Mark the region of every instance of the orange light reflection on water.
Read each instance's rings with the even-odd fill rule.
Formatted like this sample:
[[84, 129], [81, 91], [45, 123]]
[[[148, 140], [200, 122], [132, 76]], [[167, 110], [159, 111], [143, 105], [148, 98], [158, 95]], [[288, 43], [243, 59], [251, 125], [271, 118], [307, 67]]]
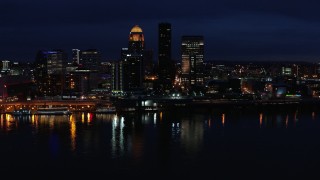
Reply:
[[92, 122], [93, 117], [91, 113], [87, 113], [87, 120], [88, 124]]
[[222, 124], [224, 128], [225, 122], [225, 114], [222, 114]]
[[2, 130], [4, 126], [4, 121], [3, 114], [1, 114], [0, 126]]
[[75, 119], [73, 115], [71, 115], [70, 118], [70, 131], [71, 147], [72, 151], [75, 151], [76, 147], [76, 123]]
[[81, 121], [84, 125], [85, 121], [84, 112], [83, 114], [82, 112], [81, 119]]
[[259, 117], [259, 121], [260, 129], [262, 127], [263, 121], [263, 115], [264, 114], [260, 113]]

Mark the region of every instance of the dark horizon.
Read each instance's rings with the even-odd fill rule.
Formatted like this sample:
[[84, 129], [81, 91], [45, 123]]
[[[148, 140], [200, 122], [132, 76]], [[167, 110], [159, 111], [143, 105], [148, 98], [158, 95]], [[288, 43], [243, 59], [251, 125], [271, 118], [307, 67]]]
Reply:
[[103, 60], [115, 60], [120, 58], [121, 48], [128, 46], [128, 36], [131, 28], [135, 25], [139, 25], [145, 34], [146, 48], [154, 50], [154, 60], [157, 60], [158, 43], [157, 36], [159, 23], [164, 22], [172, 23], [172, 45], [173, 59], [180, 62], [180, 47], [181, 37], [185, 35], [199, 35], [204, 36], [205, 46], [205, 60], [252, 61], [299, 61], [318, 62], [320, 58], [320, 24], [318, 7], [320, 3], [316, 1], [301, 2], [297, 0], [271, 1], [264, 0], [257, 2], [253, 0], [238, 1], [234, 0], [214, 1], [199, 0], [196, 4], [189, 0], [183, 2], [171, 2], [167, 0], [157, 3], [143, 0], [138, 2], [127, 1], [115, 2], [107, 2], [95, 0], [89, 2], [71, 0], [66, 2], [61, 0], [43, 2], [38, 0], [27, 2], [20, 0], [5, 0], [0, 3], [0, 14], [3, 18], [1, 22], [0, 35], [0, 59], [15, 61], [33, 62], [38, 50], [45, 49], [64, 49], [71, 57], [71, 49], [97, 49], [101, 51]]

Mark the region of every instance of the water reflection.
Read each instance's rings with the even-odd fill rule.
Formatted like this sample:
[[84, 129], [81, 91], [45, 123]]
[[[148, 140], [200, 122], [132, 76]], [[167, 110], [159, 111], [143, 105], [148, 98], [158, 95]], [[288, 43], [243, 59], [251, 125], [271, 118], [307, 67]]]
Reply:
[[125, 149], [126, 145], [125, 147], [124, 132], [123, 133], [124, 128], [124, 117], [120, 117], [120, 119], [116, 114], [112, 120], [112, 140], [111, 138], [112, 155], [113, 157], [122, 156], [124, 155]]
[[182, 128], [185, 130], [187, 129], [185, 127], [180, 127], [180, 123], [178, 122], [172, 122], [171, 125], [171, 134], [172, 140], [178, 142], [180, 141], [181, 131]]
[[204, 122], [202, 119], [198, 119], [198, 117], [194, 117], [196, 118], [188, 119], [184, 119], [180, 122], [182, 123], [181, 128], [181, 136], [180, 136], [183, 147], [183, 149], [185, 149], [188, 154], [188, 155], [193, 156], [197, 154], [201, 148], [203, 143], [204, 129]]
[[9, 132], [15, 129], [17, 126], [18, 125], [16, 120], [14, 119], [12, 115], [8, 114], [3, 114], [1, 115], [0, 124], [1, 122], [0, 126], [2, 130], [2, 131], [7, 132]]
[[[316, 112], [310, 112], [305, 118], [300, 111], [280, 112], [273, 112], [265, 111], [246, 113], [244, 112], [236, 113], [228, 111], [215, 111], [208, 113], [191, 113], [187, 112], [181, 113], [164, 112], [133, 114], [108, 114], [76, 113], [69, 116], [49, 116], [45, 115], [19, 116], [12, 116], [8, 114], [1, 114], [0, 119], [0, 134], [15, 133], [18, 137], [20, 132], [31, 132], [33, 138], [32, 143], [36, 143], [42, 151], [45, 151], [53, 157], [59, 157], [69, 153], [75, 156], [80, 156], [105, 157], [117, 159], [129, 158], [137, 162], [147, 158], [153, 159], [158, 156], [158, 161], [165, 161], [170, 162], [174, 155], [182, 153], [189, 157], [196, 157], [200, 155], [203, 150], [203, 147], [213, 143], [212, 137], [219, 137], [215, 139], [226, 138], [245, 127], [246, 131], [250, 132], [249, 128], [261, 131], [268, 128], [293, 128], [300, 127], [307, 123], [308, 127], [318, 123], [316, 120]], [[308, 118], [315, 121], [307, 121]]]
[[312, 112], [312, 120], [315, 120], [316, 119], [316, 115], [315, 112]]
[[263, 113], [260, 113], [259, 118], [259, 125], [261, 129], [263, 122]]
[[74, 151], [76, 150], [76, 120], [74, 116], [72, 114], [70, 117], [70, 132], [71, 146], [71, 150]]
[[259, 116], [259, 128], [286, 128], [295, 127], [298, 121], [297, 120], [297, 114], [295, 113], [282, 113], [280, 112], [276, 114], [267, 112], [263, 113], [260, 113]]
[[85, 122], [85, 118], [84, 114], [85, 114], [84, 111], [81, 115], [81, 121], [83, 125]]
[[298, 111], [299, 110], [295, 111], [294, 116], [294, 124], [296, 124], [297, 123], [299, 119], [297, 118], [298, 116]]
[[3, 118], [4, 114], [1, 114], [0, 121], [0, 128], [3, 129], [4, 129], [4, 116]]
[[225, 122], [225, 114], [222, 114], [222, 125], [224, 128]]

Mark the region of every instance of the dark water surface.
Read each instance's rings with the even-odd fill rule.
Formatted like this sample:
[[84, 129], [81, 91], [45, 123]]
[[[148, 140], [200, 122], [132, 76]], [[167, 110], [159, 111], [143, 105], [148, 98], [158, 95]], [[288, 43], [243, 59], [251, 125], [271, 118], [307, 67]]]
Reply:
[[16, 179], [21, 175], [26, 178], [59, 179], [165, 179], [171, 178], [180, 179], [203, 179], [207, 177], [211, 179], [287, 179], [291, 178], [306, 179], [320, 179], [320, 110], [295, 108], [287, 109], [276, 108], [261, 110], [234, 109], [197, 110], [133, 114], [114, 114], [97, 115], [90, 113], [80, 113], [69, 116], [25, 116], [15, 117], [3, 114], [0, 121], [0, 168], [1, 176]]

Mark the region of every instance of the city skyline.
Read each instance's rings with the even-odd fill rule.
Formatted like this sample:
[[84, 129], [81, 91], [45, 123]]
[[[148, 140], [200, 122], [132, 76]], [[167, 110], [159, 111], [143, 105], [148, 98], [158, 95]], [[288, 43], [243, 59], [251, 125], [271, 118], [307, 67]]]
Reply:
[[[301, 3], [297, 0], [293, 1], [259, 1], [247, 0], [240, 2], [233, 0], [229, 0], [221, 2], [200, 0], [196, 4], [191, 1], [177, 2], [162, 1], [162, 4], [145, 1], [133, 2], [128, 1], [120, 2], [103, 2], [95, 0], [89, 2], [83, 1], [53, 1], [43, 2], [38, 1], [26, 2], [18, 0], [14, 1], [2, 1], [0, 5], [1, 9], [0, 14], [3, 18], [0, 30], [0, 38], [2, 42], [0, 46], [0, 58], [4, 60], [34, 62], [37, 50], [46, 49], [62, 49], [66, 51], [71, 59], [72, 49], [86, 50], [91, 48], [100, 50], [104, 60], [110, 60], [120, 59], [121, 48], [126, 47], [128, 34], [133, 25], [139, 25], [143, 30], [145, 35], [146, 49], [153, 49], [157, 55], [157, 28], [159, 23], [168, 21], [172, 26], [172, 56], [174, 60], [181, 61], [180, 52], [181, 36], [198, 35], [204, 36], [206, 45], [205, 60], [243, 60], [256, 61], [263, 60], [310, 61], [317, 62], [320, 58], [320, 35], [318, 31], [320, 24], [318, 19], [319, 13], [317, 9], [319, 2], [313, 1], [306, 3]], [[143, 8], [138, 12], [137, 7]]]
[[298, 0], [221, 0], [148, 1], [76, 0], [0, 0], [0, 148], [2, 177], [13, 179], [23, 178], [62, 179], [197, 179], [298, 179], [314, 179], [318, 178], [320, 123], [320, 19], [319, 2], [315, 0], [302, 1]]

